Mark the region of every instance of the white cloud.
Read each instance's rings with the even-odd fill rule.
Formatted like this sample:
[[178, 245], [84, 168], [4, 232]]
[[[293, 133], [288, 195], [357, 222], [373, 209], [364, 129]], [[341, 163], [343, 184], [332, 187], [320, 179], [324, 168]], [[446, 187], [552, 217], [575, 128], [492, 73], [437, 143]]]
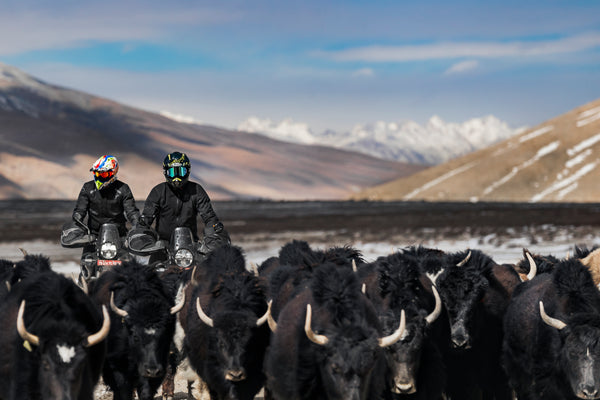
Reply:
[[364, 68], [354, 71], [353, 76], [360, 77], [369, 77], [374, 76], [374, 72], [373, 69], [369, 68]]
[[373, 46], [359, 47], [336, 51], [319, 51], [320, 56], [338, 61], [389, 62], [401, 62], [440, 59], [448, 59], [464, 57], [493, 58], [510, 57], [527, 57], [571, 53], [592, 48], [600, 47], [600, 32], [592, 32], [587, 34], [562, 38], [554, 40], [536, 41], [488, 42], [443, 42], [420, 45], [394, 46]]
[[445, 74], [449, 75], [452, 74], [458, 74], [466, 72], [472, 70], [476, 69], [479, 65], [479, 62], [475, 60], [468, 60], [466, 61], [460, 62], [453, 65], [447, 70], [446, 69]]

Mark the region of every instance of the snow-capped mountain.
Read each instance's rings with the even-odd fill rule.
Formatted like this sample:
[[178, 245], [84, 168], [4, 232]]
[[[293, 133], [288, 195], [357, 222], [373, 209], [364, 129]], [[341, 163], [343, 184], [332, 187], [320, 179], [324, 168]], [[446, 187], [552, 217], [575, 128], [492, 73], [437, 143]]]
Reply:
[[249, 118], [238, 126], [238, 130], [262, 134], [276, 139], [305, 144], [316, 144], [360, 152], [384, 159], [421, 164], [439, 164], [462, 155], [490, 146], [523, 131], [523, 128], [513, 129], [506, 123], [491, 115], [480, 118], [474, 118], [461, 123], [444, 122], [439, 116], [434, 116], [423, 126], [413, 121], [397, 122], [379, 122], [355, 126], [350, 132], [337, 132], [330, 130], [315, 134], [306, 124], [287, 119], [280, 122], [254, 117]]

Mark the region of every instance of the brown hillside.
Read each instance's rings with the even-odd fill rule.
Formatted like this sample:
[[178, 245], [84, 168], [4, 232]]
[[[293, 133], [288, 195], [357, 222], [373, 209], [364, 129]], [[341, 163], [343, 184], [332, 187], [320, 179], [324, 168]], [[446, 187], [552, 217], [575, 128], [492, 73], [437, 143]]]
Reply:
[[466, 201], [570, 202], [596, 202], [600, 200], [600, 107], [600, 99], [550, 120], [496, 145], [427, 169], [416, 174], [367, 189], [355, 195], [352, 199], [385, 200]]
[[319, 146], [307, 146], [282, 142], [259, 135], [202, 125], [183, 124], [159, 115], [80, 92], [47, 84], [16, 69], [0, 63], [0, 199], [75, 199], [84, 181], [92, 178], [89, 169], [95, 159], [104, 154], [114, 154], [120, 161], [119, 178], [128, 183], [137, 199], [144, 199], [154, 185], [162, 181], [162, 160], [167, 153], [177, 150], [187, 153], [192, 163], [192, 180], [201, 182], [213, 199], [332, 200], [344, 199], [364, 188], [422, 170], [421, 166], [383, 160], [358, 153]]

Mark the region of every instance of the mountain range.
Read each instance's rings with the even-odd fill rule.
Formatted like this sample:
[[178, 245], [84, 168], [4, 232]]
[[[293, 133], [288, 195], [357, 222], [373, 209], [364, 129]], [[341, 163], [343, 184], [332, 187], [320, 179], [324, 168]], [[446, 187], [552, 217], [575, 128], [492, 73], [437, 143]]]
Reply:
[[190, 157], [192, 165], [191, 179], [201, 183], [214, 200], [236, 199], [313, 200], [343, 199], [364, 188], [422, 170], [424, 166], [386, 160], [355, 152], [318, 145], [304, 145], [275, 140], [262, 135], [204, 125], [180, 123], [157, 113], [152, 113], [82, 92], [50, 84], [9, 65], [0, 64], [0, 199], [76, 199], [83, 182], [91, 179], [90, 166], [102, 154], [113, 154], [120, 160], [119, 179], [128, 183], [137, 199], [143, 199], [154, 185], [163, 181], [162, 161], [167, 152], [183, 151]]
[[387, 200], [458, 201], [469, 201], [558, 202], [599, 202], [600, 196], [600, 103], [599, 99], [544, 122], [497, 144], [427, 169], [413, 175], [394, 180], [365, 190], [353, 196], [354, 199]]
[[338, 131], [328, 130], [316, 134], [305, 124], [286, 119], [278, 123], [270, 120], [251, 117], [238, 126], [239, 130], [263, 134], [275, 139], [305, 144], [319, 144], [358, 152], [385, 159], [417, 164], [432, 165], [440, 164], [455, 158], [497, 143], [523, 131], [525, 128], [513, 129], [506, 123], [491, 115], [480, 118], [474, 118], [462, 123], [450, 123], [443, 120], [438, 116], [434, 116], [423, 126], [414, 121], [392, 122], [381, 121], [369, 124], [356, 125], [349, 131]]

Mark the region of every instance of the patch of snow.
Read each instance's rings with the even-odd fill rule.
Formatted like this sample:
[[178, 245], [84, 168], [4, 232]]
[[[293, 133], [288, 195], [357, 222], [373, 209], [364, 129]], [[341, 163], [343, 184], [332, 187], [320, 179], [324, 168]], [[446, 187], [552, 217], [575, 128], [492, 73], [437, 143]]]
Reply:
[[473, 162], [464, 165], [441, 176], [433, 180], [428, 182], [422, 186], [412, 191], [404, 197], [404, 200], [408, 200], [412, 198], [417, 194], [432, 187], [445, 180], [451, 177], [459, 174], [473, 167], [478, 163]]
[[555, 141], [539, 149], [534, 157], [522, 163], [518, 166], [512, 168], [512, 170], [506, 175], [497, 181], [493, 183], [484, 189], [483, 194], [486, 195], [490, 193], [513, 178], [519, 171], [530, 166], [536, 162], [545, 155], [549, 154], [554, 151], [559, 147], [560, 141]]
[[591, 109], [583, 112], [578, 116], [578, 120], [576, 123], [576, 127], [581, 127], [586, 125], [596, 120], [600, 119], [600, 107], [596, 107]]
[[572, 156], [587, 148], [588, 148], [599, 142], [600, 142], [600, 134], [597, 134], [584, 140], [570, 149], [567, 150], [567, 155]]
[[597, 163], [593, 162], [585, 165], [571, 176], [564, 179], [560, 180], [549, 187], [540, 193], [532, 197], [531, 202], [537, 202], [543, 199], [544, 197], [557, 190], [562, 189], [572, 184], [596, 168]]
[[534, 138], [542, 135], [546, 133], [550, 132], [555, 128], [552, 126], [546, 126], [531, 132], [519, 138], [519, 142], [523, 143], [524, 142], [530, 140]]
[[173, 113], [168, 111], [162, 111], [158, 114], [165, 117], [180, 123], [191, 124], [202, 124], [202, 122], [192, 117], [180, 114]]

